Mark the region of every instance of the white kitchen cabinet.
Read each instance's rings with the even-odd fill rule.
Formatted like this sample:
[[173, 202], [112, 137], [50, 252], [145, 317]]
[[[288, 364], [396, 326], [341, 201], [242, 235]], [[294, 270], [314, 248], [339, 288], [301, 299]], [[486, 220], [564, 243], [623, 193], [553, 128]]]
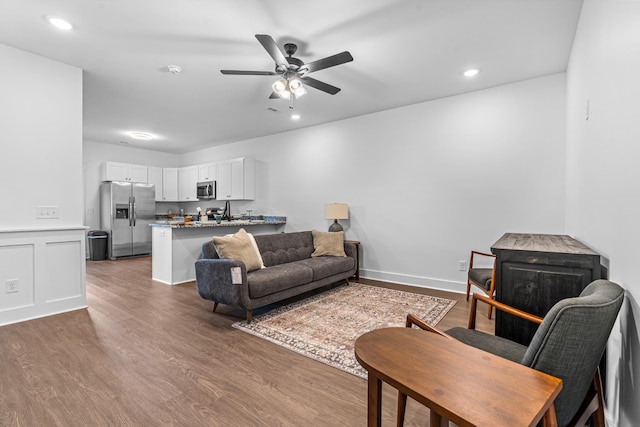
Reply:
[[178, 201], [178, 168], [162, 168], [162, 183], [163, 187], [162, 196], [162, 201]]
[[181, 201], [197, 201], [197, 199], [198, 166], [191, 166], [178, 169], [178, 200]]
[[210, 163], [208, 164], [198, 165], [198, 182], [202, 182], [215, 181], [217, 180], [217, 163]]
[[163, 201], [163, 169], [159, 167], [148, 167], [148, 184], [153, 184], [155, 187], [155, 201]]
[[255, 162], [253, 158], [239, 158], [217, 162], [218, 173], [217, 186], [217, 200], [253, 200], [255, 197]]
[[145, 183], [148, 183], [148, 166], [113, 162], [106, 161], [103, 165], [103, 181], [121, 181]]

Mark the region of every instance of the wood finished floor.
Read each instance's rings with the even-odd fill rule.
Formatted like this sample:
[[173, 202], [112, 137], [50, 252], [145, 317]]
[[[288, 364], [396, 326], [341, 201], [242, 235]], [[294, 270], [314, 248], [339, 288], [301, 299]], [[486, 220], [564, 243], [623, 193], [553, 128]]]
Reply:
[[[235, 329], [230, 326], [243, 312], [220, 305], [218, 313], [211, 313], [212, 303], [198, 297], [193, 282], [173, 287], [151, 281], [151, 258], [145, 257], [113, 261], [87, 262], [87, 298], [89, 308], [36, 320], [0, 327], [0, 426], [366, 426], [366, 381]], [[439, 324], [439, 328], [466, 326], [469, 306], [463, 295], [411, 287], [412, 291], [453, 299], [459, 301]], [[396, 391], [385, 384], [383, 395], [383, 426], [395, 425]], [[428, 410], [410, 399], [405, 426], [428, 426]], [[478, 329], [492, 332], [495, 324], [488, 320], [483, 307], [478, 316]], [[360, 280], [367, 283], [407, 290], [405, 286]]]

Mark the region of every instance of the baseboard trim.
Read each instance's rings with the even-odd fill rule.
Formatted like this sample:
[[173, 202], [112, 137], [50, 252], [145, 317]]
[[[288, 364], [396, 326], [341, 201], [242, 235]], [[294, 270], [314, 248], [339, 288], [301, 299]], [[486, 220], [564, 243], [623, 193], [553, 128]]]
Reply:
[[386, 272], [367, 269], [360, 269], [360, 277], [367, 279], [418, 287], [434, 289], [462, 294], [466, 292], [466, 285], [464, 282], [460, 282], [426, 277]]
[[79, 310], [87, 309], [89, 305], [79, 305], [81, 306], [67, 308], [40, 314], [26, 314], [21, 317], [17, 315], [13, 318], [6, 321], [0, 322], [0, 327], [13, 324], [39, 319], [46, 317], [67, 313]]

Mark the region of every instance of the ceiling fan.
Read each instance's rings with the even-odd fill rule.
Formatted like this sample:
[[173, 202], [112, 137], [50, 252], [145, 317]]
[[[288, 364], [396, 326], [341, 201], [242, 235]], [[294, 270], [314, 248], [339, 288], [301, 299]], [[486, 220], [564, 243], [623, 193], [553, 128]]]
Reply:
[[297, 45], [293, 43], [285, 43], [283, 53], [270, 35], [256, 34], [255, 36], [275, 62], [275, 71], [252, 71], [230, 70], [220, 70], [223, 75], [252, 75], [281, 76], [278, 80], [272, 84], [273, 91], [269, 99], [282, 98], [291, 99], [300, 97], [306, 93], [303, 83], [309, 86], [332, 95], [336, 94], [342, 89], [307, 76], [309, 73], [353, 61], [352, 55], [347, 51], [305, 64], [303, 61], [293, 56], [297, 50]]

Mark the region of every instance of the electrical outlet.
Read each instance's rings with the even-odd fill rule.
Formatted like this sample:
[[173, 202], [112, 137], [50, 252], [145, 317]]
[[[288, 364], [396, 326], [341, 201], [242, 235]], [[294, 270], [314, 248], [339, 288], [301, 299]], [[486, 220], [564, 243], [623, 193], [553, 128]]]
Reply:
[[6, 293], [14, 293], [18, 292], [19, 288], [18, 287], [18, 279], [10, 279], [6, 280]]
[[459, 260], [459, 271], [466, 271], [467, 269], [466, 265], [466, 261], [464, 260]]

